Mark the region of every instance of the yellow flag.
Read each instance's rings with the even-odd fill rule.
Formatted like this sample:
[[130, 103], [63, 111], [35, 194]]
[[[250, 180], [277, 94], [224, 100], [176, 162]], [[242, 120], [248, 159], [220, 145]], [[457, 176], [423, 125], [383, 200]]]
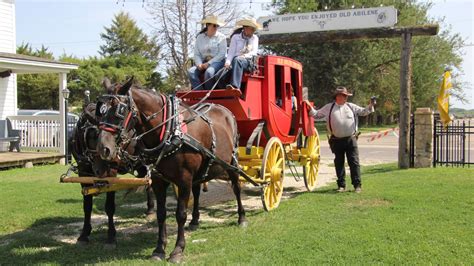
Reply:
[[438, 109], [440, 114], [440, 118], [442, 122], [444, 127], [445, 127], [450, 123], [452, 119], [449, 115], [449, 92], [448, 90], [452, 87], [450, 71], [445, 71], [440, 89], [437, 101], [438, 105]]

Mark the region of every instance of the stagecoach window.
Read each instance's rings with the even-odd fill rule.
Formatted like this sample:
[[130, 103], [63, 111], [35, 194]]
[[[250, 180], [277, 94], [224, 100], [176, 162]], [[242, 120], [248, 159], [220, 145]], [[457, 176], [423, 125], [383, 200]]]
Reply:
[[283, 80], [284, 70], [283, 66], [275, 65], [275, 102], [279, 107], [283, 107], [283, 96], [284, 94], [283, 89], [284, 91]]
[[298, 83], [299, 85], [299, 73], [297, 69], [291, 68], [291, 83], [294, 95], [298, 98], [299, 98]]

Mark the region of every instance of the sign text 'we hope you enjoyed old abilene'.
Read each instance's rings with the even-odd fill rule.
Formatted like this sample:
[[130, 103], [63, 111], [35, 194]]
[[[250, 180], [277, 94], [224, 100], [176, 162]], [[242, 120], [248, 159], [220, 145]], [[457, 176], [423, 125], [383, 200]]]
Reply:
[[263, 30], [259, 31], [259, 35], [304, 32], [340, 30], [369, 28], [392, 27], [397, 23], [397, 10], [392, 6], [386, 7], [379, 7], [355, 9], [326, 11], [322, 12], [304, 13], [280, 15], [275, 16], [259, 17], [258, 22], [263, 26]]

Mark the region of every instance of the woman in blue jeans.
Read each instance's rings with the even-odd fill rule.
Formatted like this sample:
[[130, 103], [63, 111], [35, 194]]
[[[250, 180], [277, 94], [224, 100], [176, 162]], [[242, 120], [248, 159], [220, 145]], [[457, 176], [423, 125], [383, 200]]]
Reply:
[[[205, 26], [197, 36], [194, 51], [194, 61], [195, 65], [188, 70], [188, 74], [191, 84], [193, 90], [211, 90], [214, 84], [214, 74], [224, 66], [227, 44], [225, 35], [217, 31], [219, 27], [225, 24], [219, 20], [217, 16], [211, 15], [201, 21], [201, 24], [205, 24]], [[200, 81], [200, 75], [204, 72], [204, 80]], [[200, 83], [205, 82], [204, 85]]]
[[[251, 67], [251, 61], [253, 57], [257, 55], [259, 42], [258, 36], [254, 34], [256, 30], [261, 30], [261, 25], [256, 20], [255, 18], [249, 17], [240, 19], [236, 24], [239, 28], [232, 34], [228, 53], [224, 68], [221, 72], [229, 70], [221, 80], [222, 83], [229, 81], [226, 85], [226, 89], [238, 89], [240, 90], [243, 73]], [[219, 77], [222, 74], [218, 74]], [[222, 88], [222, 85], [218, 86]]]

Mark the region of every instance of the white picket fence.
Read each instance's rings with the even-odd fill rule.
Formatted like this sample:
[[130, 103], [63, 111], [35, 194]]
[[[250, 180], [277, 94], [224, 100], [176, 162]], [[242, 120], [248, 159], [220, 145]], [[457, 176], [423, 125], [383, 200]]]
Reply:
[[[39, 115], [35, 116], [27, 115], [8, 116], [12, 124], [13, 129], [21, 130], [21, 147], [22, 151], [41, 151], [60, 152], [60, 115]], [[77, 122], [74, 117], [69, 117], [68, 126], [69, 137], [71, 137], [71, 133]]]

